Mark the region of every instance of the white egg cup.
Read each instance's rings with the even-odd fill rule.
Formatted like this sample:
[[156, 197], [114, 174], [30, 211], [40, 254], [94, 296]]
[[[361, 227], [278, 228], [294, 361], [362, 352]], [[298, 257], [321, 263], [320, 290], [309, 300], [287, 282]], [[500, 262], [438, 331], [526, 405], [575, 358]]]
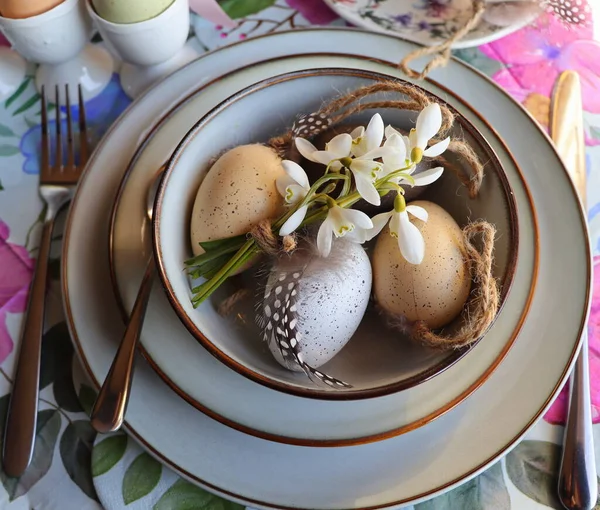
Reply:
[[92, 31], [92, 24], [85, 11], [84, 0], [64, 0], [61, 4], [41, 14], [21, 19], [12, 19], [0, 17], [0, 28], [15, 50], [28, 60], [40, 64], [36, 74], [36, 86], [39, 92], [44, 87], [48, 90], [55, 90], [56, 85], [62, 92], [65, 84], [69, 85], [73, 101], [76, 101], [78, 85], [82, 86], [84, 98], [89, 99], [99, 94], [110, 81], [114, 67], [112, 56], [102, 48], [88, 44]]
[[197, 52], [190, 47], [185, 45], [189, 31], [190, 21], [188, 0], [176, 0], [164, 11], [155, 17], [144, 21], [132, 23], [116, 23], [105, 20], [96, 13], [91, 4], [91, 0], [86, 1], [87, 8], [108, 48], [124, 61], [120, 74], [122, 87], [130, 97], [135, 98], [156, 81], [170, 74], [197, 57]]
[[2, 45], [0, 48], [0, 101], [4, 101], [14, 93], [25, 78], [27, 65], [25, 60], [15, 51]]

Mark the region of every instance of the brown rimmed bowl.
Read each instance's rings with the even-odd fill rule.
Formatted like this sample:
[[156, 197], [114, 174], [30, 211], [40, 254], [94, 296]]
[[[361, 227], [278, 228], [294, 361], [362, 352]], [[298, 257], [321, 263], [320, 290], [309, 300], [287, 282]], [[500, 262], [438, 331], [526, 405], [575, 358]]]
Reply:
[[[227, 295], [228, 289], [224, 288], [195, 310], [191, 303], [190, 281], [183, 270], [183, 262], [191, 256], [189, 227], [191, 212], [197, 190], [214, 157], [229, 148], [246, 143], [263, 142], [291, 125], [298, 113], [310, 113], [343, 90], [350, 90], [378, 81], [397, 79], [383, 74], [353, 69], [310, 69], [273, 77], [242, 90], [219, 105], [200, 120], [182, 140], [170, 160], [157, 196], [153, 229], [153, 246], [160, 278], [173, 308], [190, 333], [212, 354], [232, 369], [257, 382], [277, 390], [300, 396], [331, 400], [345, 400], [378, 397], [413, 387], [442, 372], [468, 353], [471, 347], [449, 352], [434, 351], [415, 344], [388, 329], [374, 311], [367, 312], [358, 330], [343, 350], [321, 369], [349, 382], [354, 387], [342, 390], [331, 390], [317, 386], [302, 375], [284, 369], [273, 359], [252, 320], [238, 321], [234, 318], [223, 318], [216, 311], [217, 304]], [[486, 164], [484, 183], [477, 199], [469, 199], [466, 190], [452, 172], [448, 172], [422, 196], [441, 205], [463, 226], [471, 219], [484, 218], [496, 226], [498, 233], [495, 250], [495, 275], [500, 282], [502, 304], [507, 296], [513, 279], [518, 249], [518, 226], [516, 205], [509, 183], [493, 150], [473, 125], [459, 115], [452, 135], [466, 138]], [[414, 125], [415, 115], [395, 110], [381, 110], [384, 121], [403, 129]], [[351, 119], [364, 124], [373, 112], [364, 112]], [[251, 298], [245, 303], [247, 316], [251, 318], [254, 303]], [[441, 97], [431, 98], [442, 103]]]

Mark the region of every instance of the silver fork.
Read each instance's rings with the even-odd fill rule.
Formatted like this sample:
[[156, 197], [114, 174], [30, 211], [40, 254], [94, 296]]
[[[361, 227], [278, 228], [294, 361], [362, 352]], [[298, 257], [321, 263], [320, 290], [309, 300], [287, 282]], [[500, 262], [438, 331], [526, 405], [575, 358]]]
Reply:
[[81, 88], [79, 86], [79, 120], [80, 160], [79, 165], [75, 165], [75, 150], [68, 85], [65, 86], [67, 121], [67, 145], [66, 164], [63, 165], [63, 156], [61, 127], [59, 86], [55, 90], [56, 124], [55, 163], [51, 165], [49, 128], [46, 109], [47, 105], [45, 91], [42, 89], [42, 146], [39, 193], [46, 205], [46, 212], [35, 270], [29, 291], [29, 298], [21, 338], [19, 356], [8, 411], [3, 444], [3, 467], [7, 476], [16, 477], [22, 475], [30, 463], [33, 453], [37, 419], [41, 348], [44, 319], [48, 263], [54, 222], [59, 209], [67, 203], [87, 161], [88, 151], [85, 112]]

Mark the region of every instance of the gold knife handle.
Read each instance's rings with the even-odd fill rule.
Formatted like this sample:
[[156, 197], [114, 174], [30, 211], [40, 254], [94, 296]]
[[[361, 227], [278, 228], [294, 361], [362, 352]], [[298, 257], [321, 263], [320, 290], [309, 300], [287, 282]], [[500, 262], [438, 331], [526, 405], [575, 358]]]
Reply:
[[[595, 507], [598, 496], [598, 488], [592, 427], [587, 333], [584, 333], [580, 352], [570, 379], [570, 395], [568, 415], [564, 438], [558, 485], [558, 495], [563, 506], [569, 510], [591, 510]], [[574, 183], [585, 213], [586, 197], [585, 142], [583, 126], [583, 112], [580, 80], [578, 74], [572, 71], [565, 71], [557, 81], [552, 100], [550, 131], [554, 142]]]

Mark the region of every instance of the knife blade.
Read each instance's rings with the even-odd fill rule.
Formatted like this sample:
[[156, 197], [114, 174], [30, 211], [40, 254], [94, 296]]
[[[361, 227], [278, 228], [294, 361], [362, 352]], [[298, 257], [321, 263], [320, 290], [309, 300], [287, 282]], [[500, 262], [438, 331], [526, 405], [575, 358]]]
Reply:
[[[582, 345], [570, 381], [570, 391], [569, 408], [564, 438], [558, 485], [558, 495], [563, 506], [569, 510], [591, 510], [596, 506], [598, 495], [598, 488], [592, 428], [587, 332], [583, 332]], [[575, 186], [584, 210], [586, 210], [586, 186], [585, 137], [583, 125], [583, 110], [580, 78], [576, 72], [566, 71], [560, 75], [555, 85], [551, 105], [550, 134]]]

